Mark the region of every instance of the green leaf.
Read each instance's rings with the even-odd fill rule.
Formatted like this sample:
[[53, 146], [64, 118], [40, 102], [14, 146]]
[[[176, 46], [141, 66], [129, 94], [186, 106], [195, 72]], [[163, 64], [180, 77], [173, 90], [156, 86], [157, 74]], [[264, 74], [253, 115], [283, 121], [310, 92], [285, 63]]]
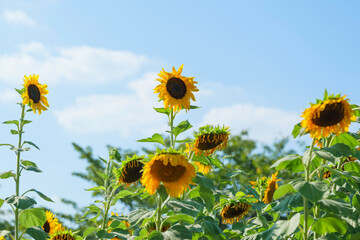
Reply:
[[314, 150], [315, 154], [321, 158], [322, 158], [329, 161], [333, 163], [335, 163], [336, 159], [336, 157], [326, 150], [324, 149], [320, 149], [318, 150]]
[[16, 135], [18, 134], [18, 131], [12, 129], [10, 130], [11, 134]]
[[20, 214], [19, 220], [20, 224], [26, 228], [32, 227], [35, 226], [43, 226], [46, 220], [46, 215], [44, 210], [40, 208], [34, 208], [30, 209], [27, 209], [22, 211]]
[[174, 211], [183, 213], [189, 215], [193, 217], [196, 217], [203, 208], [203, 207], [204, 206], [199, 203], [192, 200], [188, 200], [186, 201], [179, 199], [172, 199], [174, 200], [170, 200], [167, 204], [168, 207]]
[[190, 224], [194, 224], [195, 221], [193, 217], [186, 214], [175, 214], [177, 215], [172, 215], [165, 219], [165, 221], [169, 222], [170, 223], [174, 223], [178, 221], [183, 221]]
[[154, 214], [154, 211], [150, 211], [146, 209], [138, 209], [131, 211], [129, 214], [129, 221], [131, 225], [132, 226], [138, 224], [144, 219], [150, 217]]
[[6, 172], [1, 172], [0, 175], [0, 179], [6, 179], [11, 177], [15, 177], [15, 174], [11, 172], [13, 171], [8, 171]]
[[25, 92], [25, 88], [18, 90], [20, 89], [13, 88], [21, 95]]
[[[30, 161], [22, 161], [21, 164], [24, 169], [28, 171], [38, 172], [42, 172], [43, 171], [39, 169], [36, 165], [36, 164]], [[24, 164], [25, 162], [25, 166]]]
[[33, 121], [27, 120], [23, 120], [23, 125], [31, 123]]
[[347, 229], [347, 225], [345, 221], [339, 218], [333, 217], [326, 217], [318, 219], [313, 225], [312, 224], [311, 230], [321, 235], [328, 233], [336, 233], [345, 234]]
[[299, 155], [295, 154], [291, 154], [276, 161], [270, 168], [274, 168], [278, 171], [284, 169], [286, 169], [293, 172], [300, 172], [304, 171], [304, 169], [302, 163], [302, 157]]
[[214, 158], [210, 156], [206, 156], [206, 157], [212, 165], [221, 169], [222, 169], [224, 168], [220, 160], [216, 157], [214, 157]]
[[356, 209], [359, 213], [360, 211], [360, 197], [359, 193], [358, 193], [354, 195], [352, 199], [352, 204]]
[[288, 236], [295, 232], [298, 227], [298, 226], [300, 223], [300, 213], [296, 213], [290, 220], [285, 221], [281, 220], [277, 221], [273, 226], [275, 235], [280, 236]]
[[0, 146], [10, 146], [12, 148], [16, 148], [11, 144], [0, 144]]
[[175, 136], [176, 137], [181, 133], [191, 128], [192, 128], [192, 126], [189, 122], [188, 120], [184, 121], [183, 121], [179, 123], [179, 125], [174, 128], [172, 132]]
[[106, 191], [106, 190], [104, 186], [96, 186], [98, 187], [88, 188], [90, 189], [85, 189], [85, 191], [90, 191], [101, 192], [102, 189], [102, 191]]
[[343, 143], [338, 143], [330, 147], [325, 147], [321, 149], [327, 151], [330, 153], [334, 156], [337, 157], [347, 157], [351, 155], [352, 153], [352, 152], [351, 148]]
[[200, 223], [206, 236], [210, 237], [210, 239], [226, 239], [226, 238], [223, 234], [222, 230], [219, 227], [219, 223], [213, 218], [209, 216], [206, 216], [201, 219], [201, 223]]
[[204, 186], [200, 185], [197, 186], [197, 187], [190, 190], [187, 195], [189, 198], [193, 198], [200, 197], [203, 201], [205, 204], [206, 207], [210, 212], [214, 206], [215, 200], [214, 193], [208, 188]]
[[358, 162], [347, 162], [349, 163], [345, 163], [344, 166], [344, 170], [350, 172], [355, 172], [360, 173], [360, 166]]
[[292, 135], [294, 139], [298, 136], [302, 136], [306, 134], [305, 128], [302, 128], [300, 124], [301, 123], [299, 123], [295, 125], [293, 131], [292, 130]]
[[282, 197], [288, 193], [291, 193], [296, 192], [292, 185], [290, 184], [284, 184], [286, 185], [281, 185], [281, 186], [277, 188], [274, 194], [274, 199], [278, 199]]
[[202, 174], [198, 173], [197, 172], [197, 176], [192, 180], [199, 185], [202, 185], [210, 189], [214, 190], [214, 185], [211, 179], [204, 177]]
[[28, 144], [32, 146], [33, 146], [39, 150], [40, 150], [38, 146], [32, 142], [30, 141], [24, 141], [24, 144]]
[[101, 231], [98, 231], [96, 235], [98, 238], [102, 238], [111, 239], [115, 237], [114, 233], [108, 233], [108, 232], [104, 230], [99, 230]]
[[54, 201], [50, 198], [46, 196], [46, 195], [35, 189], [31, 189], [29, 190], [28, 191], [28, 192], [32, 191], [36, 193], [43, 199], [50, 202], [52, 202]]
[[149, 138], [138, 140], [138, 142], [154, 142], [159, 143], [165, 146], [165, 143], [163, 138], [160, 134], [156, 133], [150, 138]]
[[127, 190], [122, 190], [116, 194], [115, 198], [118, 199], [124, 198], [124, 197], [133, 195], [133, 193]]
[[161, 232], [157, 231], [153, 231], [149, 234], [148, 239], [149, 240], [164, 240], [164, 238]]
[[22, 209], [26, 209], [30, 207], [35, 204], [36, 204], [36, 201], [34, 199], [24, 196], [17, 197], [14, 195], [11, 196], [5, 199], [5, 202], [9, 203], [7, 204], [12, 204], [16, 207]]
[[317, 204], [320, 208], [321, 209], [328, 213], [332, 213], [339, 214], [342, 216], [350, 216], [354, 214], [352, 206], [348, 203], [341, 199], [320, 199]]
[[294, 183], [293, 188], [306, 198], [315, 203], [321, 199], [325, 192], [329, 187], [328, 187], [327, 183], [321, 181], [313, 182], [300, 181]]
[[358, 144], [357, 140], [354, 136], [349, 133], [343, 133], [339, 135], [334, 137], [332, 141], [332, 145], [336, 145], [337, 143], [341, 143], [345, 144], [351, 148], [354, 148], [359, 145]]
[[35, 163], [31, 161], [25, 160], [21, 160], [21, 164], [24, 166], [32, 166], [37, 167], [36, 163]]
[[98, 229], [95, 227], [87, 227], [84, 231], [83, 236], [84, 238], [88, 236], [88, 235], [93, 233]]
[[200, 107], [192, 105], [190, 105], [190, 109], [196, 109], [200, 108]]
[[1, 208], [4, 202], [4, 200], [2, 199], [0, 199], [0, 208]]
[[14, 124], [19, 127], [19, 123], [18, 120], [12, 120], [10, 121], [6, 121], [2, 123], [4, 124]]
[[180, 225], [177, 225], [173, 226], [169, 229], [166, 231], [162, 233], [163, 237], [164, 240], [191, 240], [192, 238], [192, 233], [185, 227]]
[[155, 111], [159, 113], [165, 114], [169, 116], [171, 112], [171, 110], [170, 109], [160, 108], [154, 108]]
[[45, 240], [49, 239], [49, 235], [41, 228], [43, 227], [38, 227], [39, 226], [35, 227], [31, 227], [27, 229], [26, 228], [26, 233], [30, 235], [33, 239], [40, 240]]

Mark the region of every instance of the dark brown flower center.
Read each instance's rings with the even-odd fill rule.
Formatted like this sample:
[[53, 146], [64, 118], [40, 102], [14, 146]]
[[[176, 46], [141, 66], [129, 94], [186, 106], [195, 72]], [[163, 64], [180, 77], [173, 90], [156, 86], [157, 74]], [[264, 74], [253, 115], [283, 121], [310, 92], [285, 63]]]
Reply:
[[199, 137], [202, 139], [199, 139], [197, 146], [198, 149], [203, 150], [208, 150], [212, 149], [216, 147], [222, 143], [222, 138], [218, 137], [219, 138], [215, 139], [216, 138], [216, 134], [210, 133], [212, 134], [205, 134]]
[[33, 84], [30, 84], [27, 89], [28, 93], [30, 99], [32, 99], [34, 103], [39, 103], [41, 95], [40, 96], [40, 92], [37, 86]]
[[237, 217], [241, 215], [247, 211], [248, 209], [248, 204], [244, 203], [239, 204], [241, 205], [236, 205], [232, 203], [232, 204], [229, 205], [223, 215], [224, 218], [232, 218]]
[[173, 98], [177, 99], [181, 99], [185, 96], [186, 92], [187, 89], [185, 84], [184, 81], [178, 78], [172, 78], [167, 81], [166, 86], [168, 92]]
[[331, 126], [335, 125], [339, 123], [343, 120], [344, 116], [344, 108], [341, 102], [337, 103], [334, 103], [326, 105], [324, 110], [322, 110], [318, 116], [313, 116], [312, 121], [315, 125], [323, 127]]
[[43, 226], [43, 230], [47, 233], [51, 232], [50, 231], [50, 225], [48, 221], [46, 219], [46, 221]]
[[158, 180], [164, 182], [174, 182], [181, 178], [185, 172], [186, 168], [185, 167], [181, 165], [173, 166], [169, 163], [165, 166], [162, 161], [158, 160], [156, 160], [153, 164], [150, 171], [151, 175]]
[[142, 171], [144, 164], [141, 162], [137, 160], [132, 160], [124, 167], [124, 171], [122, 173], [122, 181], [126, 183], [132, 183], [138, 181], [142, 176]]
[[60, 234], [56, 235], [56, 236], [51, 239], [53, 240], [75, 240], [75, 238], [68, 234]]

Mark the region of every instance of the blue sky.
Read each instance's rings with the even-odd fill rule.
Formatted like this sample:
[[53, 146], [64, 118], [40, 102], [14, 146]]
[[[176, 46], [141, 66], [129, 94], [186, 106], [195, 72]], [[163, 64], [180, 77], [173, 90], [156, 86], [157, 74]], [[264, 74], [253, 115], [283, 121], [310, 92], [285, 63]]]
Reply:
[[[2, 1], [0, 8], [0, 121], [18, 118], [19, 110], [15, 103], [21, 99], [11, 89], [21, 87], [23, 75], [40, 74], [39, 82], [49, 84], [49, 110], [40, 116], [28, 114], [33, 123], [27, 127], [25, 138], [36, 142], [42, 150], [25, 153], [23, 158], [35, 161], [44, 172], [40, 174], [26, 173], [23, 177], [22, 192], [33, 187], [54, 198], [68, 197], [85, 205], [93, 201], [83, 189], [91, 186], [69, 174], [74, 171], [82, 171], [85, 166], [71, 146], [71, 142], [92, 146], [96, 155], [106, 157], [106, 144], [128, 148], [138, 149], [142, 146], [135, 140], [151, 136], [156, 129], [162, 133], [166, 130], [166, 119], [154, 113], [152, 106], [160, 107], [153, 89], [156, 85], [156, 74], [163, 68], [167, 71], [184, 64], [183, 76], [195, 76], [200, 91], [195, 94], [200, 109], [179, 116], [179, 121], [187, 119], [196, 127], [209, 123], [229, 125], [235, 135], [244, 129], [249, 129], [251, 137], [264, 143], [289, 135], [293, 125], [300, 121], [300, 115], [309, 102], [321, 97], [325, 88], [330, 92], [347, 94], [352, 103], [360, 103], [358, 91], [360, 72], [358, 65], [360, 59], [359, 2], [355, 1], [222, 1], [73, 1], [55, 0], [49, 1]], [[15, 168], [15, 157], [5, 148], [0, 148], [1, 163], [0, 172]], [[0, 129], [0, 142], [16, 142], [16, 138], [9, 135], [9, 126], [3, 125]], [[13, 193], [12, 181], [1, 181], [1, 199]], [[62, 209], [61, 203], [51, 204], [38, 200], [40, 205]]]

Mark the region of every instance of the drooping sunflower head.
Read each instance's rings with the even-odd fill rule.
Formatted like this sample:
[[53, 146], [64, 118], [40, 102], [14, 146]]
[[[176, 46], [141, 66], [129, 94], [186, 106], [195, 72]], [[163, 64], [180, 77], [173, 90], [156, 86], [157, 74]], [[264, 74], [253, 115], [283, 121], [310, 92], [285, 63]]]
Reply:
[[239, 221], [244, 215], [246, 215], [251, 208], [251, 206], [250, 204], [246, 202], [236, 201], [232, 201], [226, 205], [222, 208], [221, 214], [222, 218], [222, 222], [225, 224], [232, 224]]
[[272, 176], [267, 182], [267, 187], [265, 191], [265, 194], [262, 200], [264, 203], [268, 204], [272, 202], [273, 200], [273, 196], [275, 191], [278, 187], [277, 182], [282, 180], [276, 178], [278, 172], [274, 173], [276, 174], [272, 174]]
[[142, 178], [141, 179], [142, 184], [146, 187], [148, 193], [153, 195], [158, 188], [161, 182], [162, 183], [171, 197], [179, 197], [188, 187], [189, 189], [189, 184], [192, 184], [192, 180], [196, 175], [196, 171], [194, 165], [188, 162], [185, 155], [180, 152], [173, 150], [169, 149], [158, 152], [155, 156], [153, 156], [149, 162], [145, 164]]
[[189, 111], [190, 107], [190, 98], [195, 102], [195, 97], [193, 93], [199, 91], [195, 85], [197, 82], [193, 80], [195, 77], [187, 77], [181, 76], [183, 66], [182, 64], [178, 70], [173, 67], [172, 72], [167, 72], [163, 70], [157, 75], [161, 78], [157, 79], [160, 83], [156, 88], [155, 86], [154, 92], [158, 94], [159, 99], [164, 101], [164, 107], [169, 108], [175, 111], [182, 110], [180, 109], [184, 108]]
[[51, 239], [52, 240], [76, 240], [76, 239], [73, 233], [69, 230], [63, 230], [59, 231], [52, 235], [50, 235]]
[[200, 172], [205, 175], [206, 174], [210, 172], [211, 172], [211, 167], [212, 169], [211, 165], [206, 165], [200, 162], [196, 161], [194, 162], [195, 164], [198, 168], [198, 172]]
[[349, 99], [345, 99], [346, 95], [342, 96], [339, 94], [335, 96], [333, 95], [328, 96], [325, 90], [325, 95], [323, 100], [317, 100], [316, 104], [311, 104], [311, 107], [305, 110], [302, 115], [303, 119], [300, 125], [308, 131], [311, 137], [317, 139], [328, 136], [332, 133], [338, 135], [343, 132], [348, 132], [350, 125], [352, 121], [356, 121], [356, 117], [349, 103]]
[[191, 150], [194, 151], [196, 156], [200, 156], [201, 154], [207, 156], [211, 155], [213, 153], [217, 150], [221, 150], [225, 148], [229, 137], [230, 132], [228, 127], [222, 126], [224, 127], [210, 125], [206, 125], [206, 126], [199, 128], [199, 131], [194, 133], [195, 140], [192, 144], [191, 146]]
[[58, 220], [54, 215], [54, 214], [49, 211], [46, 211], [46, 220], [42, 227], [44, 231], [50, 235], [55, 233], [60, 230], [63, 230], [62, 224], [58, 222]]
[[143, 162], [142, 164], [143, 157], [139, 157], [135, 155], [132, 156], [134, 157], [129, 158], [129, 157], [124, 161], [122, 163], [122, 167], [117, 172], [117, 173], [119, 180], [120, 185], [121, 183], [125, 184], [126, 188], [132, 184], [136, 184], [137, 181], [141, 179], [142, 175], [142, 171], [144, 166]]
[[47, 107], [49, 107], [48, 101], [46, 96], [44, 95], [48, 94], [47, 85], [48, 84], [40, 84], [38, 81], [39, 75], [37, 75], [33, 74], [28, 77], [24, 75], [24, 82], [23, 87], [24, 85], [24, 91], [22, 95], [21, 96], [23, 99], [23, 104], [25, 105], [29, 105], [33, 110], [35, 114], [37, 109], [40, 115], [42, 113], [40, 112], [47, 110], [46, 106]]

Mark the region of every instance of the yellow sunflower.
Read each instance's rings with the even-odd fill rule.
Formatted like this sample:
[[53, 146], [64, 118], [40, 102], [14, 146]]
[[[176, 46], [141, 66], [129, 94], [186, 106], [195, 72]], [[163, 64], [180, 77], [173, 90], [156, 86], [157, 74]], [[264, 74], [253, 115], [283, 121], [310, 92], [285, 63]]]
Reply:
[[142, 176], [142, 172], [144, 165], [140, 160], [144, 159], [135, 155], [131, 158], [127, 158], [127, 160], [122, 163], [122, 167], [119, 171], [119, 184], [124, 183], [126, 187], [130, 186], [132, 184], [136, 184], [136, 183]]
[[195, 140], [190, 150], [194, 151], [196, 156], [200, 156], [201, 154], [207, 156], [211, 155], [213, 153], [217, 150], [221, 150], [225, 148], [229, 137], [230, 132], [229, 131], [229, 127], [221, 127], [217, 126], [215, 127], [211, 125], [207, 125], [205, 126], [200, 128], [199, 131], [194, 134], [195, 138]]
[[60, 230], [62, 230], [65, 228], [62, 228], [62, 224], [58, 222], [58, 220], [50, 211], [46, 211], [46, 220], [42, 227], [44, 231], [50, 235], [55, 233]]
[[192, 183], [192, 179], [196, 176], [196, 172], [195, 168], [192, 164], [188, 162], [185, 156], [179, 152], [168, 150], [167, 152], [165, 151], [157, 153], [149, 162], [145, 164], [142, 178], [141, 179], [142, 184], [145, 186], [149, 194], [154, 195], [161, 182], [165, 187], [168, 193], [172, 197], [178, 197], [190, 186], [188, 185]]
[[273, 176], [267, 182], [267, 187], [265, 191], [265, 195], [262, 201], [267, 204], [271, 203], [272, 202], [274, 193], [277, 188], [278, 188], [277, 181], [281, 181], [281, 180], [276, 178], [276, 177], [278, 173], [277, 171], [276, 173], [271, 175]]
[[221, 210], [222, 222], [225, 224], [234, 224], [232, 223], [237, 222], [245, 215], [246, 215], [251, 208], [251, 206], [249, 203], [243, 202], [233, 202], [223, 207], [222, 212]]
[[37, 75], [33, 74], [28, 77], [24, 75], [24, 92], [21, 96], [23, 99], [23, 104], [26, 105], [30, 104], [30, 106], [33, 110], [35, 114], [37, 109], [39, 114], [41, 114], [41, 112], [47, 110], [46, 106], [47, 107], [49, 107], [48, 101], [45, 95], [48, 94], [47, 85], [48, 84], [40, 84], [38, 81], [39, 75]]
[[195, 164], [198, 168], [198, 172], [200, 172], [204, 174], [204, 175], [210, 172], [211, 172], [211, 167], [212, 169], [211, 165], [206, 165], [200, 162], [195, 161], [194, 164], [195, 162]]
[[178, 70], [173, 67], [172, 73], [164, 71], [164, 69], [157, 75], [161, 78], [155, 79], [161, 83], [154, 89], [154, 93], [159, 93], [158, 95], [159, 99], [164, 101], [164, 107], [172, 109], [175, 111], [182, 110], [180, 109], [184, 108], [189, 111], [190, 107], [190, 98], [195, 102], [195, 97], [192, 92], [197, 92], [198, 90], [195, 85], [197, 82], [193, 80], [195, 77], [188, 77], [180, 76], [183, 68], [182, 64]]
[[340, 94], [333, 96], [334, 95], [328, 96], [325, 91], [325, 96], [323, 100], [318, 100], [316, 104], [311, 104], [311, 107], [305, 110], [302, 115], [303, 119], [300, 125], [308, 131], [311, 137], [318, 139], [322, 137], [327, 137], [331, 133], [338, 135], [343, 132], [348, 132], [350, 125], [352, 121], [356, 121], [356, 117], [353, 110], [352, 110], [348, 99], [345, 99], [346, 95], [341, 97]]
[[60, 231], [55, 234], [51, 235], [51, 240], [76, 240], [76, 239], [72, 232], [68, 230], [62, 230], [64, 231]]

